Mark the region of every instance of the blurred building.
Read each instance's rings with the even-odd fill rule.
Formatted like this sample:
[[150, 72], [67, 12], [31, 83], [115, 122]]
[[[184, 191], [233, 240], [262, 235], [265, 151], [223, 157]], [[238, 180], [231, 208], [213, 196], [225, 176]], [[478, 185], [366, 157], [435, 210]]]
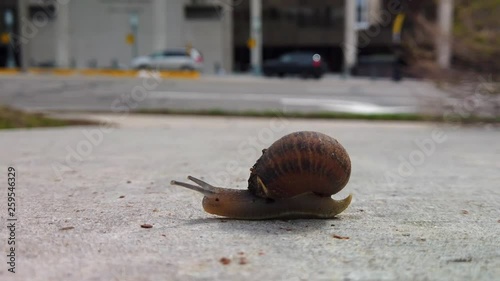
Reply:
[[[345, 39], [345, 1], [331, 0], [264, 0], [262, 4], [262, 20], [263, 54], [264, 59], [276, 57], [284, 52], [306, 50], [313, 50], [321, 53], [327, 60], [331, 70], [336, 71], [341, 71], [343, 62], [343, 43]], [[391, 42], [391, 20], [377, 30], [377, 34], [365, 39], [364, 32], [371, 25], [377, 25], [383, 9], [387, 7], [387, 1], [377, 0], [345, 0], [349, 1], [356, 1], [357, 16], [356, 20], [359, 33], [359, 41], [363, 46], [359, 55], [381, 52], [390, 52]], [[235, 69], [244, 71], [249, 67], [249, 53], [246, 44], [249, 36], [250, 24], [250, 0], [244, 0], [234, 8], [234, 23]]]
[[[108, 67], [127, 66], [134, 55], [145, 55], [168, 48], [193, 46], [203, 53], [206, 73], [212, 73], [218, 64], [228, 71], [248, 71], [250, 63], [250, 51], [248, 45], [250, 34], [250, 0], [60, 0], [23, 0], [28, 2], [28, 19], [15, 20], [13, 31], [14, 46], [25, 45], [31, 66], [85, 67]], [[399, 0], [262, 0], [262, 17], [263, 59], [274, 58], [285, 52], [300, 50], [309, 50], [321, 52], [332, 71], [341, 71], [343, 64], [343, 45], [346, 39], [345, 1], [356, 1], [356, 25], [353, 32], [357, 32], [357, 56], [392, 53], [392, 23], [396, 14], [394, 6]], [[18, 0], [0, 0], [0, 19], [8, 9], [16, 14]], [[6, 66], [7, 48], [8, 44], [0, 42], [0, 66]], [[19, 21], [27, 33], [24, 37], [20, 37]], [[3, 19], [0, 23], [0, 33], [7, 31]], [[19, 52], [15, 52], [16, 60], [19, 61]]]
[[[231, 6], [218, 1], [198, 3], [190, 0], [84, 0], [28, 0], [28, 19], [21, 19], [21, 27], [26, 29], [27, 36], [21, 37], [18, 24], [14, 28], [14, 38], [16, 47], [22, 44], [28, 48], [29, 61], [32, 66], [84, 67], [112, 67], [128, 65], [134, 55], [145, 55], [168, 48], [181, 48], [192, 45], [203, 53], [207, 70], [210, 72], [216, 63], [228, 70], [232, 70], [232, 25]], [[17, 0], [1, 0], [0, 5], [0, 19], [6, 10], [12, 10], [17, 16]], [[5, 65], [7, 44], [0, 42], [0, 65]], [[2, 20], [0, 32], [7, 32]]]

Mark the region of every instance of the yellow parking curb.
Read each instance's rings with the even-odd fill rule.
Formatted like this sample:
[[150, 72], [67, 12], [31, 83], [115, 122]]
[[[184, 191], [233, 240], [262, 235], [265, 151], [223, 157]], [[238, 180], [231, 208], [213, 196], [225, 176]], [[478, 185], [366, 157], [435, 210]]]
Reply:
[[199, 78], [200, 74], [199, 72], [195, 71], [160, 71], [158, 72], [161, 78], [180, 78], [191, 79], [195, 79]]
[[[59, 68], [29, 68], [27, 73], [33, 74], [63, 76], [79, 75], [88, 76], [122, 77], [127, 78], [141, 77], [145, 73], [152, 73], [157, 75], [162, 78], [191, 79], [196, 79], [200, 77], [200, 73], [197, 71], [163, 71], [131, 70], [107, 69], [80, 69], [82, 70]], [[21, 73], [20, 69], [16, 68], [0, 68], [0, 75], [12, 75]]]
[[73, 75], [77, 73], [77, 71], [73, 69], [56, 69], [38, 68], [29, 68], [28, 71], [28, 73], [35, 74], [45, 74], [62, 75], [64, 76]]
[[134, 70], [123, 70], [103, 69], [85, 69], [78, 72], [82, 75], [89, 76], [103, 76], [122, 77], [137, 77], [138, 72]]
[[20, 73], [19, 69], [15, 68], [0, 68], [0, 75], [3, 74], [7, 75], [16, 74]]

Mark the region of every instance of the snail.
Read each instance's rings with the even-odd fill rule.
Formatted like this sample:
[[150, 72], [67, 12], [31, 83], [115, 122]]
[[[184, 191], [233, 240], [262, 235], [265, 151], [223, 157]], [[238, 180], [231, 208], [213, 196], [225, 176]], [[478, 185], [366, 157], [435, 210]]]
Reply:
[[341, 200], [334, 200], [331, 196], [342, 190], [349, 180], [351, 171], [351, 162], [348, 154], [342, 145], [335, 139], [322, 133], [310, 131], [299, 131], [284, 136], [273, 143], [268, 149], [264, 149], [261, 156], [250, 170], [247, 190], [223, 188], [213, 186], [199, 179], [189, 176], [187, 177], [197, 185], [172, 180], [171, 184], [197, 191], [204, 195], [202, 203], [204, 210], [209, 213], [230, 218], [251, 220], [268, 219], [325, 218], [332, 218], [345, 210], [351, 202], [352, 194]]

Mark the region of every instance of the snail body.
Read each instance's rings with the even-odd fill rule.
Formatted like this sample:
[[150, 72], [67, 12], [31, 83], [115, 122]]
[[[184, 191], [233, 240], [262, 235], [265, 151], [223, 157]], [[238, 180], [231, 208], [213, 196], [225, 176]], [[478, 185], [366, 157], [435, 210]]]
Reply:
[[233, 189], [215, 187], [205, 182], [190, 176], [188, 178], [198, 185], [174, 181], [171, 184], [185, 187], [205, 194], [202, 203], [205, 211], [212, 214], [238, 219], [315, 218], [332, 218], [346, 209], [349, 205], [352, 199], [351, 195], [341, 200], [335, 200], [330, 197], [344, 188], [349, 179], [351, 171], [351, 164], [349, 156], [345, 149], [337, 140], [319, 132], [302, 131], [289, 134], [279, 139], [266, 149], [251, 169], [247, 190]]

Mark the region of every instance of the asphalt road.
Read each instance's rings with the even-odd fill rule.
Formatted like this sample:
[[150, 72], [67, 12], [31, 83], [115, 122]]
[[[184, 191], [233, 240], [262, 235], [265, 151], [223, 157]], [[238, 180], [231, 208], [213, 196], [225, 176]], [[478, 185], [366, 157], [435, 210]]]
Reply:
[[[0, 131], [1, 180], [4, 184], [1, 219], [6, 226], [7, 166], [16, 167], [16, 203], [16, 275], [7, 272], [8, 230], [5, 226], [0, 229], [2, 256], [0, 280], [455, 280], [497, 280], [500, 275], [500, 132], [486, 127], [457, 128], [429, 123], [386, 123], [353, 121], [190, 117], [114, 115], [87, 115], [92, 119], [117, 123], [121, 128], [85, 127]], [[172, 180], [183, 180], [188, 175], [198, 176], [213, 184], [235, 188], [245, 188], [249, 169], [263, 149], [285, 133], [304, 129], [321, 131], [337, 138], [350, 154], [353, 168], [350, 183], [335, 197], [341, 198], [352, 192], [353, 204], [335, 220], [316, 220], [239, 221], [217, 218], [202, 211], [200, 194], [168, 184]], [[140, 224], [152, 224], [152, 229], [141, 228]]]
[[406, 80], [398, 83], [386, 80], [354, 79], [345, 80], [334, 76], [326, 77], [319, 81], [289, 78], [285, 79], [270, 79], [247, 76], [229, 76], [223, 77], [203, 76], [198, 80], [159, 80], [147, 75], [142, 78], [101, 78], [18, 75], [16, 76], [0, 76], [0, 103], [7, 104], [25, 109], [36, 110], [83, 110], [121, 112], [140, 109], [219, 109], [235, 111], [250, 110], [258, 111], [269, 110], [305, 112], [327, 111], [361, 113], [407, 113], [420, 112], [428, 107], [433, 99], [444, 95], [430, 83]]

